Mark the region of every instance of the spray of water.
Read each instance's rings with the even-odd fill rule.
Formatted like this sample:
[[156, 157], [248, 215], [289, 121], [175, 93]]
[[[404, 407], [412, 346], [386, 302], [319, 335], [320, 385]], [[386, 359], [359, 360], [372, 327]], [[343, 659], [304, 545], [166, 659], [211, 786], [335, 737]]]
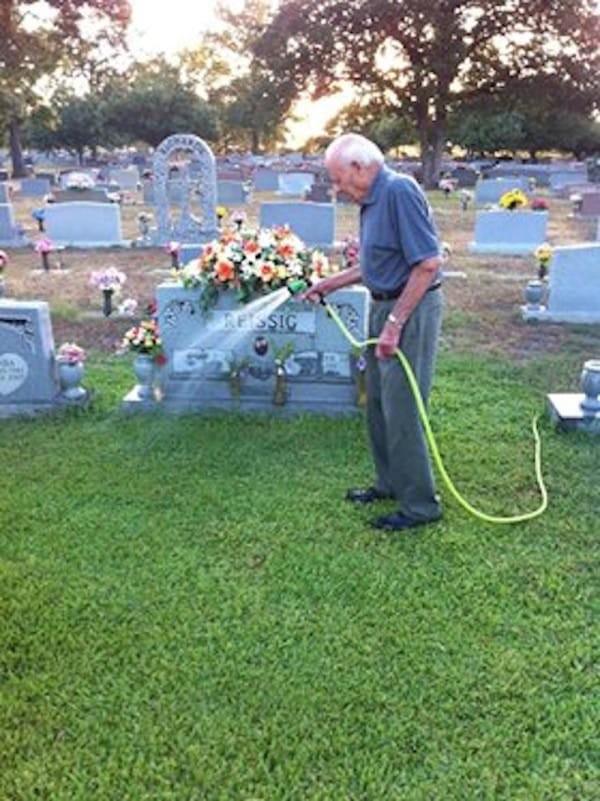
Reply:
[[[181, 350], [202, 352], [217, 351], [224, 355], [225, 360], [232, 366], [240, 361], [242, 356], [247, 355], [247, 349], [240, 347], [249, 337], [260, 334], [260, 325], [280, 306], [288, 300], [290, 296], [288, 291], [285, 287], [260, 297], [251, 302], [227, 311], [227, 327], [223, 327], [223, 319], [217, 311], [213, 316], [213, 321], [211, 325], [210, 313], [200, 332], [195, 332], [191, 326], [187, 337], [178, 341], [177, 349]], [[177, 396], [180, 402], [193, 397], [197, 391], [197, 381], [191, 380], [178, 385]]]

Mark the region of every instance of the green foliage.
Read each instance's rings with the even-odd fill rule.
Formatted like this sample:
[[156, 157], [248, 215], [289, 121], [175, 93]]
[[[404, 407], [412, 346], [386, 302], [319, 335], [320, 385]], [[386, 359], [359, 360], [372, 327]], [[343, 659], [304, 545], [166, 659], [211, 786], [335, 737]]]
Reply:
[[217, 117], [215, 110], [197, 94], [193, 86], [182, 77], [179, 67], [170, 64], [162, 57], [151, 61], [132, 65], [126, 76], [109, 84], [104, 91], [106, 110], [107, 128], [118, 132], [126, 142], [141, 141], [155, 147], [167, 136], [184, 131], [195, 134], [210, 141], [216, 140], [218, 136]]
[[[411, 535], [377, 535], [366, 524], [374, 510], [352, 508], [342, 500], [346, 487], [371, 476], [362, 420], [307, 418], [288, 420], [236, 416], [123, 418], [115, 408], [132, 383], [129, 363], [89, 360], [87, 383], [98, 390], [92, 410], [58, 419], [3, 423], [0, 441], [4, 480], [0, 508], [0, 764], [0, 797], [17, 801], [116, 801], [224, 801], [253, 798], [274, 801], [405, 801], [487, 799], [502, 801], [569, 801], [595, 798], [598, 782], [594, 658], [597, 634], [594, 622], [598, 511], [597, 442], [585, 437], [559, 435], [544, 425], [544, 460], [551, 502], [547, 515], [525, 525], [499, 528], [467, 518], [448, 498], [443, 522]], [[448, 468], [468, 498], [489, 509], [507, 513], [535, 506], [529, 425], [548, 381], [565, 368], [557, 358], [527, 368], [442, 353], [431, 413]]]
[[354, 84], [366, 100], [375, 99], [393, 115], [410, 116], [417, 128], [423, 157], [426, 186], [434, 184], [447, 137], [448, 116], [457, 103], [501, 92], [510, 87], [515, 80], [542, 74], [567, 76], [582, 95], [591, 96], [598, 105], [597, 78], [599, 67], [600, 19], [595, 2], [588, 0], [566, 6], [563, 0], [527, 0], [499, 3], [495, 0], [469, 0], [461, 3], [442, 0], [289, 0], [281, 5], [254, 50], [270, 67], [274, 75], [294, 81], [298, 91], [311, 88], [316, 96], [325, 95], [344, 81]]

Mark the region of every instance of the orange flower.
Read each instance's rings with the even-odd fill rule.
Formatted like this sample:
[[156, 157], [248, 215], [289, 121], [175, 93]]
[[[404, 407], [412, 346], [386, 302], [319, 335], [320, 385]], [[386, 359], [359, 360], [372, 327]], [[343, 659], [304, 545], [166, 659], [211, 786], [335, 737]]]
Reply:
[[277, 248], [277, 254], [284, 259], [291, 259], [295, 254], [295, 249], [293, 245], [288, 243], [282, 242]]
[[272, 265], [267, 263], [263, 263], [260, 268], [260, 276], [263, 282], [267, 283], [271, 281], [275, 276], [275, 271]]
[[248, 254], [253, 254], [257, 253], [260, 249], [259, 244], [253, 240], [249, 240], [244, 243], [243, 251]]
[[216, 275], [218, 280], [224, 283], [233, 279], [235, 274], [234, 264], [230, 261], [223, 259], [217, 263], [216, 268]]

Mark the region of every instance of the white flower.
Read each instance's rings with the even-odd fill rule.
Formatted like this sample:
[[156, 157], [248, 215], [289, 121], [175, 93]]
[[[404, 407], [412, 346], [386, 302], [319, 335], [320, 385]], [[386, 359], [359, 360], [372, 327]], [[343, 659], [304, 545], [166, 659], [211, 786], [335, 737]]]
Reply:
[[134, 316], [138, 306], [138, 302], [133, 298], [126, 298], [118, 307], [118, 313], [125, 316]]

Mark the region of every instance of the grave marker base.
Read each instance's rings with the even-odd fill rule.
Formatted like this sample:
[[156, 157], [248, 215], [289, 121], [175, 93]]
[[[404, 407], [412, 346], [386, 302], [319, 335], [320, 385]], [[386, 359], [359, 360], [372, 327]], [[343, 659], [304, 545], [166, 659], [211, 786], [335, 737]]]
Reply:
[[547, 399], [551, 420], [559, 429], [567, 431], [578, 430], [593, 434], [600, 434], [600, 411], [594, 414], [586, 413], [581, 408], [581, 402], [585, 397], [583, 393], [553, 393], [548, 395]]

